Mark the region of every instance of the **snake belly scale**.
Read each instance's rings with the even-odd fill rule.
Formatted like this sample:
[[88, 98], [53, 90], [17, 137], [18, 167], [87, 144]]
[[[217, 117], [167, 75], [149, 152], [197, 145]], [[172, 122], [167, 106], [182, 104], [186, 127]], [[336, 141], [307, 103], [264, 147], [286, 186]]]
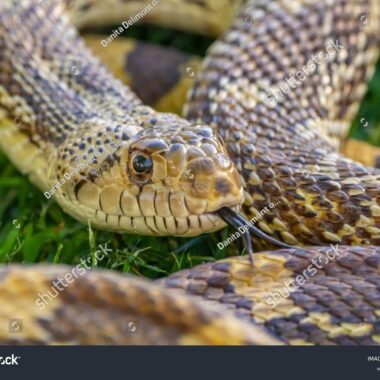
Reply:
[[[254, 235], [254, 244], [263, 251], [256, 254], [251, 264], [246, 257], [228, 259], [175, 274], [158, 283], [97, 271], [86, 274], [41, 311], [34, 303], [37, 293], [50, 290], [54, 279], [70, 269], [61, 267], [35, 266], [12, 266], [0, 268], [0, 298], [4, 306], [0, 312], [0, 342], [12, 343], [140, 344], [144, 343], [193, 344], [379, 344], [378, 324], [380, 311], [379, 266], [380, 219], [380, 172], [345, 158], [336, 151], [358, 107], [377, 58], [380, 35], [380, 6], [378, 1], [250, 0], [243, 2], [227, 32], [212, 46], [189, 96], [184, 118], [171, 114], [158, 112], [143, 104], [129, 88], [113, 78], [87, 48], [73, 25], [75, 1], [54, 0], [38, 3], [28, 0], [4, 0], [0, 7], [0, 146], [17, 168], [45, 193], [50, 193], [66, 212], [86, 224], [116, 232], [163, 236], [193, 236], [218, 230], [225, 226], [222, 210], [251, 219], [270, 203], [276, 205], [258, 223], [258, 228], [273, 240]], [[125, 316], [140, 319], [148, 332], [133, 337], [120, 334]], [[16, 313], [23, 313], [26, 326], [22, 334], [12, 337], [6, 327], [7, 320]], [[327, 256], [328, 244], [337, 244], [335, 259], [320, 267], [315, 264], [320, 255]], [[291, 91], [274, 97], [287, 75], [298, 77]], [[283, 296], [280, 290], [299, 276], [308, 278]], [[274, 251], [270, 240], [297, 247]], [[301, 79], [296, 74], [304, 67], [309, 68], [307, 78]], [[334, 53], [315, 58], [328, 47], [335, 46]], [[267, 297], [275, 294], [282, 299], [272, 306]], [[370, 19], [366, 25], [359, 24], [363, 13]], [[85, 324], [91, 326], [85, 332], [78, 327]], [[105, 326], [102, 332], [96, 332], [99, 325]]]

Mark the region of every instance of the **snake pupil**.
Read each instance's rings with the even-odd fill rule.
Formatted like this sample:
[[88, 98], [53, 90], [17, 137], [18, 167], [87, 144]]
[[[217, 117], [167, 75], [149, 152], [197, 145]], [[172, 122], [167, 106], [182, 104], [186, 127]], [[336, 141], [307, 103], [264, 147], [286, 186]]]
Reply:
[[134, 170], [138, 173], [143, 173], [151, 171], [151, 170], [153, 166], [152, 160], [150, 158], [143, 155], [137, 155], [133, 160], [133, 166]]

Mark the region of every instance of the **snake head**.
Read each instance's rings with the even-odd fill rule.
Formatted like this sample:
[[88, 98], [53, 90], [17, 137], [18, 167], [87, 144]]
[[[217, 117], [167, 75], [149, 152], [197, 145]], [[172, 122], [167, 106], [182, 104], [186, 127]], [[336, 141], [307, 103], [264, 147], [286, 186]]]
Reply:
[[215, 213], [221, 208], [228, 207], [238, 211], [243, 201], [243, 190], [241, 177], [228, 155], [221, 139], [210, 127], [185, 123], [181, 118], [181, 127], [174, 123], [172, 127], [156, 125], [147, 128], [135, 127], [130, 137], [121, 143], [112, 155], [98, 157], [96, 163], [92, 164], [79, 176], [72, 180], [64, 198], [58, 199], [69, 213], [84, 222], [90, 220], [92, 225], [120, 232], [129, 232], [147, 235], [193, 236], [222, 229], [226, 223]]
[[[151, 129], [146, 129], [130, 140], [121, 162], [125, 165], [126, 171], [127, 188], [124, 192], [124, 197], [130, 200], [136, 213], [141, 213], [146, 219], [146, 224], [150, 223], [151, 233], [156, 231], [160, 234], [171, 235], [190, 236], [217, 230], [224, 226], [224, 222], [214, 213], [222, 207], [231, 207], [238, 210], [243, 200], [243, 191], [241, 178], [227, 153], [220, 137], [209, 127], [197, 125], [189, 125], [179, 129], [175, 126], [171, 128], [160, 128], [156, 126]], [[125, 207], [126, 216], [129, 208]], [[145, 229], [142, 233], [150, 233]]]

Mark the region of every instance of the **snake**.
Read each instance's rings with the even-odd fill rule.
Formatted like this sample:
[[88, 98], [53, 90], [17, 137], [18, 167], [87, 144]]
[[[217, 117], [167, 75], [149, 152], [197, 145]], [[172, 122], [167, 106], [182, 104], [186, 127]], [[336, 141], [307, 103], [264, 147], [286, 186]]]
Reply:
[[[0, 146], [14, 165], [49, 198], [53, 197], [66, 213], [86, 224], [111, 231], [156, 236], [195, 236], [220, 230], [228, 224], [240, 231], [245, 244], [245, 255], [201, 265], [155, 282], [100, 270], [46, 265], [12, 265], [0, 267], [0, 342], [8, 344], [230, 344], [280, 345], [337, 344], [376, 344], [380, 342], [379, 252], [380, 230], [380, 172], [344, 157], [338, 150], [357, 109], [377, 60], [380, 34], [380, 6], [377, 0], [293, 0], [249, 0], [237, 3], [236, 10], [220, 28], [227, 29], [211, 47], [188, 97], [183, 116], [156, 111], [142, 102], [129, 87], [114, 78], [86, 46], [77, 32], [78, 12], [88, 12], [88, 22], [101, 19], [92, 15], [101, 2], [2, 0], [0, 7]], [[215, 9], [216, 1], [183, 1], [185, 8], [172, 0], [160, 8], [160, 2], [144, 3], [151, 18], [172, 20], [172, 27], [179, 24], [180, 16], [196, 21], [198, 12], [191, 12], [194, 7]], [[195, 22], [189, 28], [203, 27], [217, 34], [212, 18], [207, 22]], [[104, 15], [112, 16], [103, 5]], [[64, 281], [71, 284], [59, 289]]]
[[[175, 113], [181, 116], [183, 106], [186, 101], [186, 95], [192, 85], [197, 72], [201, 66], [202, 60], [199, 56], [187, 53], [177, 48], [157, 45], [122, 36], [115, 40], [105, 49], [102, 44], [103, 36], [86, 31], [83, 36], [87, 45], [91, 50], [111, 72], [114, 76], [130, 87], [143, 102], [159, 111]], [[341, 151], [348, 157], [365, 165], [380, 168], [380, 148], [352, 137], [348, 137], [342, 141]]]

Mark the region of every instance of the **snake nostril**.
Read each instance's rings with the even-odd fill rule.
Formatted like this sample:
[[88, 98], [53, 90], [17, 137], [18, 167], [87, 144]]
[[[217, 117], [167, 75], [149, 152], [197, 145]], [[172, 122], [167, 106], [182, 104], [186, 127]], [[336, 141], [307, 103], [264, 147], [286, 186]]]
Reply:
[[215, 190], [218, 195], [227, 195], [232, 192], [233, 188], [231, 182], [227, 179], [229, 178], [221, 177], [217, 177], [215, 181]]

